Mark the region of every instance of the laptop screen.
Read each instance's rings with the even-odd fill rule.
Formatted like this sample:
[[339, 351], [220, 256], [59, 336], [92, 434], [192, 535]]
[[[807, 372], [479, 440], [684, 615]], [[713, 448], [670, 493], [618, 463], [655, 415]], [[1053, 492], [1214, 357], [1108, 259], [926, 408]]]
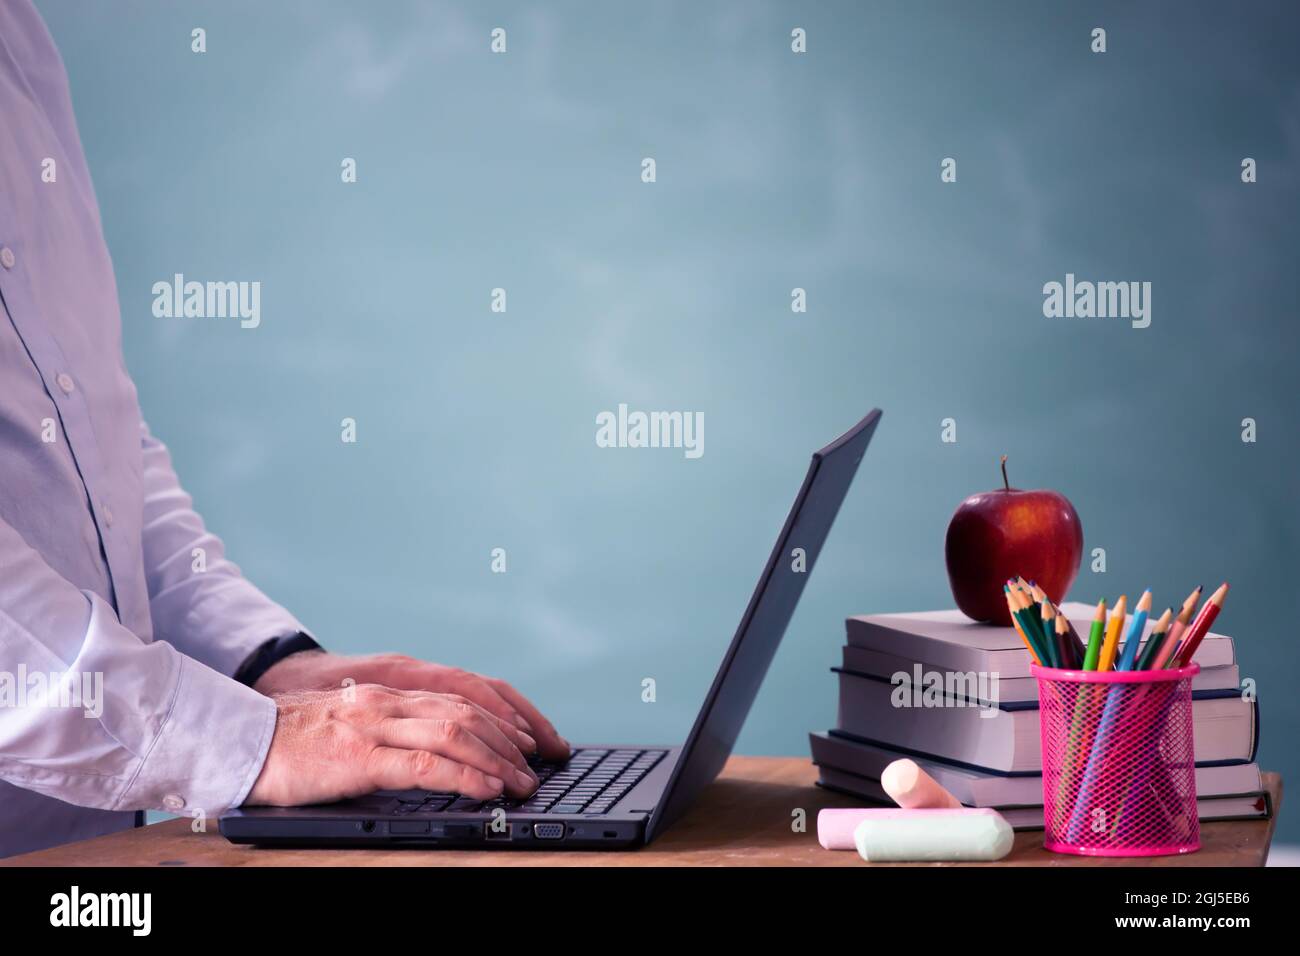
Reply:
[[676, 819], [724, 766], [769, 667], [882, 413], [875, 409], [845, 434], [814, 455], [810, 467], [674, 770], [665, 793], [647, 826], [647, 839]]

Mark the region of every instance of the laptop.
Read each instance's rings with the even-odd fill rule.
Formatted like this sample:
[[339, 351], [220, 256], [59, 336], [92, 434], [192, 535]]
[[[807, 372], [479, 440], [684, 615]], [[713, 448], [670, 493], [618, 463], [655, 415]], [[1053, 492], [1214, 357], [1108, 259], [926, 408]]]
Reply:
[[849, 431], [813, 455], [810, 467], [686, 742], [680, 746], [605, 745], [575, 747], [566, 762], [533, 761], [540, 785], [530, 797], [481, 801], [456, 794], [424, 791], [383, 791], [326, 805], [287, 808], [251, 807], [228, 811], [220, 817], [220, 832], [232, 842], [276, 846], [414, 846], [432, 848], [584, 849], [629, 847], [648, 843], [678, 819], [724, 767], [882, 413], [875, 409]]

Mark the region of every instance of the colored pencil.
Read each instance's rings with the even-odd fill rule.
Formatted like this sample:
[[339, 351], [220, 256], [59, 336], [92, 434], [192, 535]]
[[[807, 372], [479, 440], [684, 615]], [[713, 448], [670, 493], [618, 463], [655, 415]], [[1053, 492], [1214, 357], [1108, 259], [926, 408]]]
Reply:
[[1060, 606], [1055, 606], [1056, 613], [1058, 620], [1063, 621], [1065, 632], [1067, 638], [1065, 645], [1068, 649], [1069, 667], [1076, 669], [1081, 668], [1086, 647], [1069, 618], [1065, 615]]
[[[1099, 703], [1099, 692], [1104, 693], [1106, 688], [1093, 684], [1079, 684], [1076, 688], [1069, 740], [1066, 752], [1072, 756], [1064, 762], [1057, 779], [1057, 795], [1054, 804], [1054, 828], [1063, 825], [1063, 815], [1068, 811], [1066, 795], [1073, 791], [1076, 778], [1084, 769], [1083, 756], [1092, 753], [1093, 724], [1086, 718], [1086, 714]], [[1058, 616], [1057, 621], [1059, 628], [1062, 617]]]
[[1183, 603], [1178, 619], [1183, 621], [1185, 627], [1190, 622], [1196, 610], [1203, 589], [1203, 585], [1198, 585], [1188, 596]]
[[1041, 625], [1041, 616], [1039, 607], [1035, 601], [1029, 588], [1025, 587], [1012, 588], [1022, 613], [1022, 620], [1037, 637], [1041, 646], [1045, 646], [1044, 635]]
[[1108, 671], [1112, 669], [1118, 647], [1119, 636], [1126, 617], [1126, 597], [1121, 595], [1116, 603], [1109, 619], [1097, 670], [1102, 671]]
[[[1044, 596], [1044, 617], [1054, 616], [1054, 635], [1057, 649], [1063, 660], [1062, 667], [1078, 670], [1083, 666], [1084, 656], [1078, 637], [1065, 614]], [[1094, 688], [1087, 686], [1079, 686], [1075, 698], [1068, 750], [1074, 754], [1088, 753], [1091, 741], [1091, 730], [1084, 716], [1090, 705], [1089, 699]], [[1078, 759], [1069, 761], [1068, 766], [1064, 767], [1058, 781], [1058, 795], [1056, 804], [1058, 812], [1063, 808], [1064, 801], [1061, 795], [1071, 791], [1075, 775], [1081, 768]]]
[[1133, 670], [1147, 670], [1152, 669], [1152, 665], [1167, 633], [1173, 613], [1172, 608], [1167, 608], [1153, 627], [1152, 634], [1143, 647], [1134, 666]]
[[1078, 843], [1082, 830], [1090, 813], [1094, 787], [1098, 785], [1100, 770], [1107, 760], [1116, 725], [1120, 720], [1122, 694], [1114, 692], [1117, 685], [1096, 685], [1092, 689], [1098, 693], [1096, 703], [1104, 702], [1103, 710], [1094, 735], [1086, 748], [1074, 751], [1073, 765], [1077, 766], [1079, 756], [1086, 751], [1088, 755], [1082, 774], [1075, 804], [1071, 813], [1066, 831], [1066, 842]]
[[1056, 639], [1054, 619], [1058, 610], [1052, 605], [1053, 614], [1050, 620], [1044, 614], [1044, 607], [1052, 603], [1046, 592], [1034, 581], [1030, 581], [1029, 586], [1029, 597], [1032, 603], [1030, 609], [1031, 614], [1035, 617], [1040, 626], [1044, 641], [1055, 661], [1055, 666], [1059, 668], [1068, 667], [1068, 662], [1063, 655]]
[[1181, 648], [1176, 654], [1170, 665], [1171, 668], [1183, 667], [1191, 663], [1196, 650], [1218, 615], [1230, 586], [1225, 582], [1217, 589], [1205, 603], [1188, 629]]
[[1036, 610], [1029, 593], [1022, 591], [1014, 591], [1020, 609], [1019, 616], [1023, 627], [1027, 633], [1032, 636], [1039, 651], [1040, 656], [1045, 666], [1052, 667], [1059, 666], [1056, 661], [1051, 641], [1042, 629], [1041, 616]]
[[1057, 647], [1056, 632], [1056, 609], [1050, 601], [1043, 601], [1039, 606], [1039, 618], [1043, 624], [1043, 633], [1048, 636], [1048, 640], [1052, 642], [1052, 656], [1057, 658], [1061, 663], [1057, 667], [1065, 667], [1065, 659], [1061, 655], [1061, 649]]
[[1030, 652], [1035, 664], [1043, 664], [1033, 645], [1028, 638], [1016, 615], [1016, 609], [1009, 586], [1004, 585], [1004, 590], [1013, 625], [1020, 638]]
[[1164, 669], [1173, 657], [1185, 632], [1191, 620], [1203, 588], [1199, 584], [1184, 602], [1181, 610], [1168, 632], [1151, 665], [1151, 669]]
[[1091, 625], [1088, 643], [1085, 655], [1083, 669], [1093, 671], [1097, 670], [1106, 620], [1106, 603], [1103, 598], [1098, 603], [1095, 615]]
[[[1118, 687], [1105, 685], [1102, 689], [1105, 702], [1082, 777], [1077, 799], [1067, 827], [1067, 842], [1077, 843], [1092, 801], [1093, 792], [1101, 769], [1112, 756], [1118, 726], [1125, 718], [1124, 696]], [[1115, 662], [1116, 647], [1125, 616], [1126, 596], [1120, 596], [1106, 636], [1099, 670], [1110, 670], [1113, 662], [1115, 671], [1131, 669], [1131, 658], [1124, 667]], [[1132, 647], [1134, 656], [1140, 635], [1144, 629], [1151, 602], [1150, 592], [1146, 590], [1140, 599], [1134, 618], [1135, 629], [1130, 629], [1125, 647]], [[1139, 696], [1146, 694], [1144, 688], [1138, 691]], [[1109, 649], [1109, 663], [1106, 658]]]
[[1018, 630], [1040, 665], [1050, 667], [1051, 661], [1043, 646], [1039, 632], [1029, 619], [1025, 608], [1027, 600], [1012, 581], [1008, 581], [1006, 587], [1006, 595], [1010, 609]]
[[1133, 670], [1152, 604], [1152, 593], [1148, 588], [1142, 594], [1136, 606], [1135, 611], [1127, 633], [1122, 651], [1115, 665], [1115, 671], [1126, 671]]
[[1064, 668], [1067, 664], [1058, 645], [1055, 630], [1055, 611], [1049, 600], [1031, 606], [1031, 614], [1036, 606], [1038, 610], [1038, 623], [1043, 637], [1044, 643], [1053, 662], [1053, 667]]
[[1077, 657], [1077, 644], [1070, 638], [1068, 622], [1064, 615], [1060, 613], [1058, 608], [1055, 617], [1055, 633], [1057, 649], [1063, 660], [1063, 666], [1077, 670], [1081, 663]]
[[[1163, 772], [1155, 751], [1147, 751], [1138, 754], [1130, 775], [1130, 784], [1117, 812], [1112, 815], [1111, 835], [1118, 833], [1121, 824], [1127, 815], [1126, 811], [1145, 786], [1155, 786], [1150, 781], [1153, 772], [1159, 777]], [[1164, 647], [1173, 609], [1167, 608], [1153, 627], [1153, 633], [1142, 653], [1135, 669], [1140, 670], [1152, 669], [1151, 664]], [[1138, 690], [1130, 705], [1136, 711], [1141, 712], [1141, 701], [1150, 691], [1150, 684]], [[1162, 715], [1147, 715], [1146, 720], [1157, 725], [1166, 718]], [[1147, 738], [1147, 731], [1143, 730], [1139, 736], [1143, 739]], [[1199, 593], [1199, 587], [1190, 598], [1194, 599]]]
[[[1165, 713], [1147, 712], [1142, 702], [1152, 688], [1144, 685], [1125, 695], [1107, 684], [1088, 688], [1096, 693], [1095, 702], [1106, 701], [1086, 747], [1077, 750], [1080, 739], [1077, 726], [1071, 729], [1070, 752], [1076, 756], [1061, 768], [1061, 783], [1078, 781], [1079, 789], [1072, 807], [1061, 807], [1062, 790], [1059, 786], [1053, 827], [1064, 825], [1066, 842], [1078, 843], [1091, 816], [1099, 775], [1123, 766], [1128, 780], [1118, 807], [1108, 809], [1106, 827], [1113, 837], [1136, 810], [1135, 802], [1143, 792], [1162, 786], [1164, 770], [1159, 754], [1142, 748], [1152, 732], [1165, 718]], [[1177, 614], [1168, 607], [1151, 626], [1150, 638], [1143, 640], [1152, 607], [1151, 592], [1145, 590], [1134, 608], [1133, 618], [1126, 629], [1126, 598], [1121, 595], [1109, 620], [1102, 601], [1095, 616], [1084, 666], [1088, 669], [1094, 645], [1101, 644], [1095, 663], [1098, 670], [1125, 671], [1183, 667], [1190, 663], [1220, 612], [1230, 586], [1225, 581], [1192, 617], [1203, 589], [1198, 586], [1182, 604]], [[1058, 620], [1056, 631], [1064, 630]]]

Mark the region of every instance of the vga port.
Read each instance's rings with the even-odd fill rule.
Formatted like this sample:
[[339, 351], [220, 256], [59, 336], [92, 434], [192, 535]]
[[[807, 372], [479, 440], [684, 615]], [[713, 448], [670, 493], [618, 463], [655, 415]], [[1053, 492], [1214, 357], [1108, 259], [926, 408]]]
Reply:
[[543, 823], [536, 823], [533, 827], [534, 836], [540, 840], [558, 840], [563, 839], [565, 832], [565, 824], [558, 822], [547, 822]]

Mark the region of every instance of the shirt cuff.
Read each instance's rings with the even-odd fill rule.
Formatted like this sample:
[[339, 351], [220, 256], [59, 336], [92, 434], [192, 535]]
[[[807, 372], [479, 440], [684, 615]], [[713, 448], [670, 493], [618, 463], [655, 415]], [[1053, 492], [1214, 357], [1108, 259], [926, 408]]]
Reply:
[[120, 797], [116, 810], [151, 809], [194, 816], [198, 810], [207, 815], [242, 804], [261, 771], [275, 730], [277, 711], [276, 702], [188, 657], [179, 654], [180, 669], [170, 708], [136, 775]]

